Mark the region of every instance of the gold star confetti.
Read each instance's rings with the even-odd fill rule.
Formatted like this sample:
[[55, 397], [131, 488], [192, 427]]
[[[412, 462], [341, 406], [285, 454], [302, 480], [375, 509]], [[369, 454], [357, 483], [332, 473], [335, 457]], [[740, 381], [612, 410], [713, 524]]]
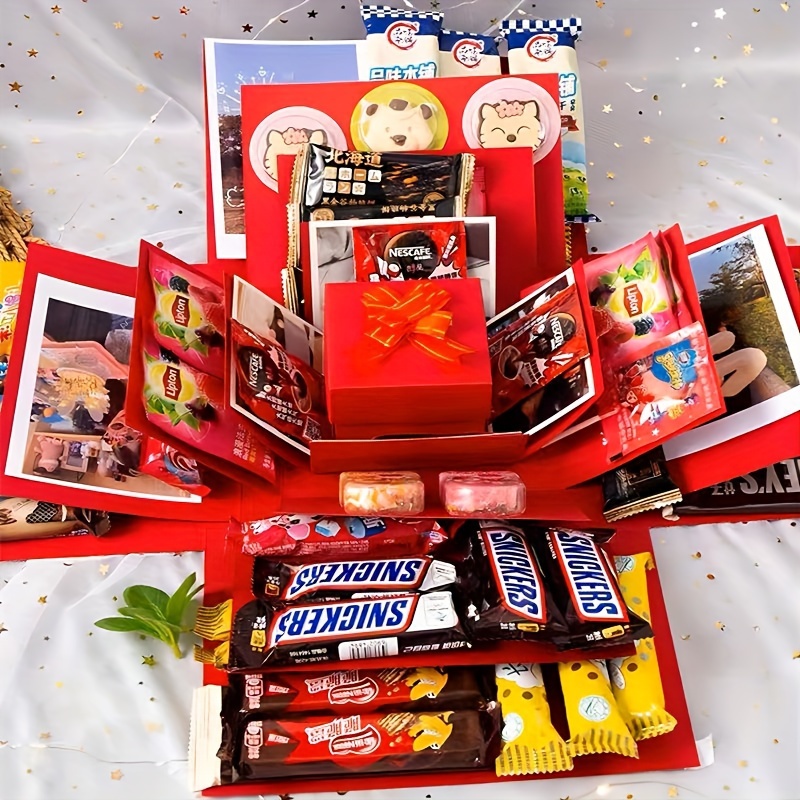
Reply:
[[720, 136], [718, 140], [720, 144], [724, 144], [728, 142], [727, 136], [723, 135], [721, 136]]
[[159, 723], [153, 722], [145, 722], [145, 729], [149, 732], [161, 732], [163, 729], [163, 725]]
[[674, 786], [670, 786], [668, 789], [668, 797], [670, 798], [674, 798], [679, 796], [678, 788]]
[[597, 62], [597, 66], [603, 70], [607, 68], [608, 64], [608, 60], [606, 59], [601, 59], [601, 60]]
[[605, 4], [605, 0], [595, 0], [595, 5], [599, 8], [603, 8]]
[[643, 143], [648, 144], [648, 145], [652, 143], [652, 139], [649, 135], [642, 138]]
[[[105, 234], [101, 232], [96, 232], [96, 237], [100, 240], [106, 239], [105, 238]], [[91, 636], [94, 634], [90, 631], [87, 635]]]
[[790, 4], [787, 2], [781, 2], [780, 6], [784, 12], [788, 12], [790, 8]]
[[725, 8], [717, 8], [719, 9], [715, 9], [714, 14], [716, 19], [718, 19], [723, 20], [727, 12], [723, 9]]
[[708, 161], [706, 160], [702, 160], [698, 161], [698, 166], [703, 167], [709, 166], [708, 165]]
[[772, 117], [770, 120], [771, 124], [778, 124], [779, 120], [780, 119], [776, 117]]
[[62, 681], [58, 681], [54, 684], [56, 688], [63, 688], [64, 685]]
[[710, 580], [715, 580], [715, 575], [711, 574], [713, 573], [708, 573], [706, 577]]
[[20, 91], [23, 85], [15, 81], [13, 83], [9, 83], [10, 91], [12, 92], [16, 92], [21, 93]]
[[747, 43], [749, 44], [745, 44], [742, 48], [742, 51], [745, 56], [749, 56], [753, 52], [753, 48], [751, 44]]
[[38, 56], [38, 51], [32, 48], [33, 49], [28, 50], [27, 53], [29, 57], [34, 57]]
[[158, 663], [153, 655], [143, 656], [142, 659], [143, 659], [142, 664], [149, 667], [153, 667]]
[[123, 23], [120, 21], [115, 21], [113, 24], [114, 28], [117, 29], [122, 29], [123, 27]]
[[800, 650], [793, 652], [792, 659], [795, 660], [800, 659]]
[[184, 5], [179, 10], [181, 15], [188, 15], [190, 11], [190, 8], [189, 8]]
[[715, 623], [715, 627], [720, 631], [724, 631], [726, 627], [724, 623], [720, 621], [716, 621]]
[[770, 159], [764, 159], [763, 163], [766, 165], [772, 165], [773, 163], [774, 162]]
[[4, 623], [0, 622], [0, 633], [5, 632], [9, 631], [8, 630], [4, 625]]
[[163, 58], [163, 53], [160, 51], [155, 51], [153, 54], [154, 58], [158, 60], [162, 60]]
[[607, 179], [613, 180], [615, 177], [615, 173], [611, 172], [607, 172], [606, 175]]
[[612, 113], [613, 110], [611, 104], [605, 104], [602, 109], [602, 113], [606, 113], [607, 114]]
[[117, 781], [121, 780], [123, 778], [123, 774], [121, 770], [118, 769], [113, 771], [110, 774], [111, 779]]
[[60, 14], [62, 9], [57, 5], [55, 5], [50, 9], [53, 14]]
[[631, 28], [625, 28], [623, 32], [623, 35], [627, 38], [631, 37], [633, 32]]
[[680, 637], [682, 641], [687, 641], [690, 639], [690, 635], [681, 635], [681, 637]]
[[99, 573], [104, 576], [108, 574], [110, 568], [110, 564], [100, 564], [99, 567]]
[[137, 92], [142, 93], [146, 91], [147, 87], [143, 84], [140, 83], [135, 86]]
[[741, 760], [738, 762], [738, 766], [742, 768], [744, 768], [748, 766], [748, 762], [745, 760]]
[[147, 210], [152, 211], [157, 209], [159, 205], [155, 203], [151, 203], [146, 206]]
[[55, 188], [51, 187], [47, 189], [47, 194], [50, 195], [55, 195], [57, 191]]
[[716, 200], [712, 200], [707, 203], [708, 208], [712, 210], [715, 210], [719, 208], [719, 204]]
[[621, 143], [615, 142], [613, 143], [614, 147], [618, 149], [622, 147]]
[[723, 88], [727, 83], [723, 76], [721, 76], [717, 78], [714, 78], [714, 88]]
[[38, 603], [42, 604], [46, 604], [47, 602], [47, 596], [40, 596], [38, 599]]
[[42, 740], [48, 740], [52, 738], [50, 732], [44, 732], [39, 734], [39, 739]]
[[183, 187], [183, 184], [180, 182], [176, 182], [173, 184], [173, 188], [179, 189]]
[[160, 16], [151, 16], [151, 19], [155, 21], [159, 20], [160, 18]]

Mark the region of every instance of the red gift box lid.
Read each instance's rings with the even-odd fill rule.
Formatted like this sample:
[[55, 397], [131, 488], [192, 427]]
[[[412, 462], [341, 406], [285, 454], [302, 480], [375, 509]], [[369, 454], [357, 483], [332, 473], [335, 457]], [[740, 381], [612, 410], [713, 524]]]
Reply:
[[[455, 279], [451, 280], [328, 284], [325, 290], [324, 318], [325, 324], [324, 363], [329, 417], [333, 423], [366, 424], [373, 422], [429, 422], [479, 419], [482, 426], [489, 417], [491, 399], [491, 377], [480, 281], [476, 279]], [[448, 354], [448, 361], [432, 355], [414, 344], [417, 333], [411, 330], [393, 346], [385, 347], [367, 334], [376, 331], [379, 338], [398, 329], [384, 323], [393, 319], [390, 310], [382, 314], [379, 308], [368, 313], [366, 306], [376, 293], [391, 304], [391, 297], [382, 295], [388, 289], [401, 303], [412, 292], [427, 292], [446, 292], [449, 298], [441, 310], [453, 316], [443, 338], [470, 349], [462, 355]], [[429, 343], [430, 337], [416, 340]]]

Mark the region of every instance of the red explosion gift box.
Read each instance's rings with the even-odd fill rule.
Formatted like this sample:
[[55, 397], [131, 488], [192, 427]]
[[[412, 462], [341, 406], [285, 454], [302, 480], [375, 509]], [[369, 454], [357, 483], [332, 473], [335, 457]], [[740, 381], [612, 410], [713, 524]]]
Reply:
[[480, 281], [474, 278], [461, 280], [331, 284], [326, 287], [324, 363], [329, 416], [339, 435], [359, 431], [363, 438], [414, 433], [479, 433], [485, 431], [491, 400], [491, 378]]

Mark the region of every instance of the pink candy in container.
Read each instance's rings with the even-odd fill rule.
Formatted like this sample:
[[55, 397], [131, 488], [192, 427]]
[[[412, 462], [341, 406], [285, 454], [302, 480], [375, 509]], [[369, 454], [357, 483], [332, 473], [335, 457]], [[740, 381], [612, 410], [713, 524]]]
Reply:
[[344, 472], [340, 474], [339, 495], [340, 503], [346, 514], [360, 516], [376, 515], [381, 516], [419, 515], [424, 509], [424, 486], [419, 475], [413, 472]]
[[665, 257], [656, 239], [649, 234], [640, 240], [614, 252], [588, 262], [584, 266], [597, 334], [603, 347], [615, 357], [628, 354], [680, 328], [675, 307], [675, 291], [669, 275], [664, 268]]
[[497, 517], [523, 514], [526, 507], [526, 487], [518, 475], [510, 471], [473, 471], [457, 472], [453, 471], [440, 473], [440, 499], [448, 515], [460, 517]]

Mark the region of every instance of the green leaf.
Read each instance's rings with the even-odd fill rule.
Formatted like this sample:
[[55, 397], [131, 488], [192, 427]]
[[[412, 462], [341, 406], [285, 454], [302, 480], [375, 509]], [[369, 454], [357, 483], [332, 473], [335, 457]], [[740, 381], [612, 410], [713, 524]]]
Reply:
[[157, 610], [163, 618], [166, 607], [170, 596], [165, 592], [154, 587], [143, 585], [134, 585], [125, 589], [122, 596], [129, 607], [150, 608]]
[[125, 617], [134, 619], [145, 627], [150, 629], [151, 635], [167, 643], [175, 642], [181, 633], [180, 628], [169, 623], [162, 617], [158, 617], [154, 611], [147, 609], [125, 607], [119, 609], [119, 613]]
[[196, 580], [196, 573], [192, 573], [187, 577], [169, 599], [165, 613], [167, 621], [172, 624], [180, 627], [187, 607], [191, 599], [202, 587], [202, 585], [193, 592], [191, 592]]
[[655, 307], [651, 309], [651, 312], [654, 313], [662, 312], [668, 309], [669, 305], [667, 301], [662, 299]]
[[186, 342], [185, 349], [189, 349], [194, 350], [199, 353], [203, 355], [208, 355], [208, 346], [203, 343], [199, 338], [197, 338]]
[[617, 278], [616, 274], [608, 273], [604, 273], [599, 276], [598, 281], [601, 284], [605, 286], [613, 286]]
[[153, 636], [153, 630], [139, 620], [125, 617], [110, 617], [101, 619], [95, 622], [95, 626], [105, 630], [120, 632], [138, 632]]

